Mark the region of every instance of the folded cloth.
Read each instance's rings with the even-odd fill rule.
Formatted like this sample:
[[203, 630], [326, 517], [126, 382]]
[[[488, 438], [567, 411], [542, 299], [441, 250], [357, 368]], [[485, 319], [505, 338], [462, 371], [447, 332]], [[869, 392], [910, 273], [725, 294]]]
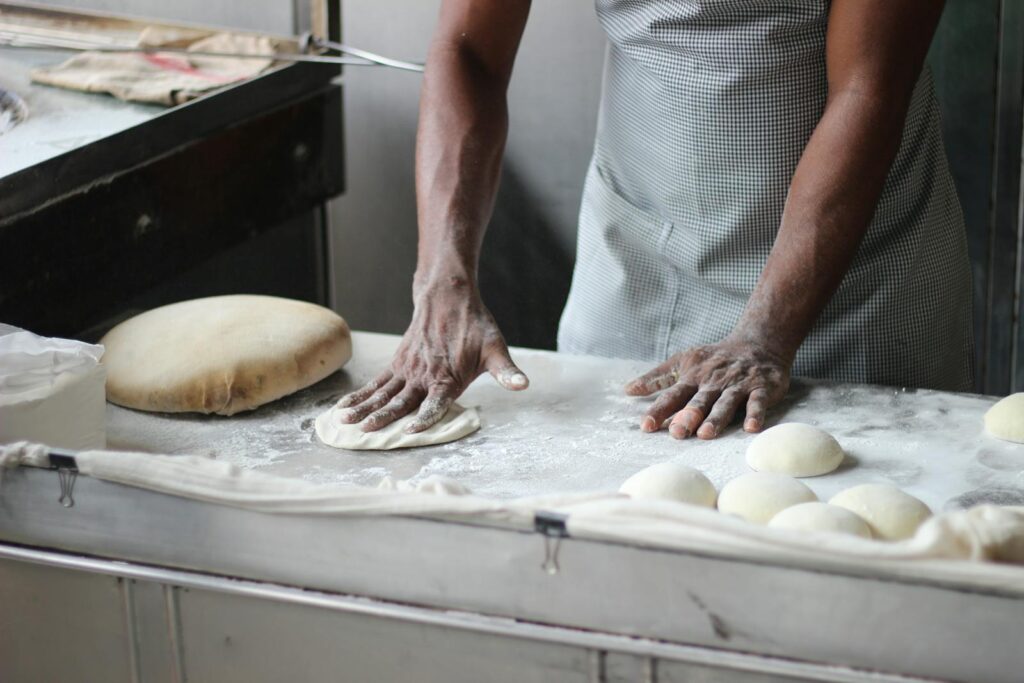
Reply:
[[105, 444], [105, 385], [106, 371], [100, 360], [104, 351], [103, 347], [73, 340], [41, 337], [16, 327], [0, 324], [0, 444], [29, 439], [64, 449], [102, 448]]
[[[81, 475], [171, 495], [270, 514], [333, 516], [408, 515], [532, 528], [537, 511], [557, 512], [566, 516], [568, 532], [573, 538], [612, 541], [634, 545], [728, 556], [750, 562], [764, 562], [851, 574], [920, 580], [939, 580], [1024, 593], [1024, 507], [986, 505], [941, 514], [923, 523], [913, 538], [897, 542], [884, 542], [840, 534], [799, 533], [754, 524], [702, 507], [666, 501], [632, 500], [612, 492], [573, 493], [500, 501], [473, 495], [451, 482], [439, 480], [414, 486], [406, 482], [385, 481], [377, 490], [348, 484], [320, 484], [248, 470], [207, 458], [104, 451], [81, 451], [74, 456]], [[0, 447], [0, 471], [21, 466], [47, 467], [46, 447], [23, 442]]]
[[84, 373], [99, 363], [104, 351], [103, 347], [74, 340], [42, 337], [17, 327], [0, 323], [0, 406], [6, 397], [20, 398], [27, 396], [35, 398], [49, 392], [63, 373]]
[[83, 52], [56, 66], [39, 68], [31, 72], [33, 82], [81, 91], [107, 93], [123, 100], [155, 104], [174, 105], [194, 99], [209, 91], [256, 76], [272, 66], [275, 43], [265, 36], [219, 33], [200, 37], [155, 29], [146, 29], [137, 40], [140, 46], [183, 47], [189, 51], [267, 55], [265, 59], [253, 58], [216, 57], [175, 53], [119, 53]]

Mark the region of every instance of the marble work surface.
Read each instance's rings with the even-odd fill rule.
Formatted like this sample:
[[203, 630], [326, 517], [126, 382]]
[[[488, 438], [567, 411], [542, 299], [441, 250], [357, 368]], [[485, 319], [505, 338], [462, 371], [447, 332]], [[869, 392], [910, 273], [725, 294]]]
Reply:
[[[517, 394], [501, 390], [488, 375], [478, 379], [459, 402], [479, 409], [483, 426], [479, 432], [453, 444], [389, 452], [343, 451], [320, 445], [313, 431], [313, 420], [340, 396], [384, 368], [399, 340], [396, 336], [355, 333], [353, 359], [346, 368], [313, 387], [249, 413], [232, 417], [148, 414], [108, 405], [108, 444], [111, 449], [201, 454], [280, 476], [374, 486], [385, 476], [417, 480], [436, 473], [456, 479], [478, 494], [503, 498], [548, 493], [616, 489], [627, 477], [649, 464], [674, 460], [701, 469], [719, 488], [732, 478], [748, 471], [743, 454], [752, 437], [735, 426], [715, 441], [673, 440], [664, 431], [648, 435], [639, 430], [640, 417], [651, 400], [625, 397], [622, 388], [626, 381], [649, 368], [643, 363], [513, 349], [513, 356], [531, 379], [531, 389]], [[847, 486], [868, 482], [890, 482], [923, 499], [937, 511], [983, 502], [1024, 505], [1024, 445], [1002, 442], [983, 433], [982, 415], [996, 399], [982, 396], [883, 387], [796, 381], [785, 403], [769, 413], [769, 422], [798, 421], [814, 424], [834, 434], [848, 455], [840, 469], [829, 475], [804, 480], [823, 500]]]

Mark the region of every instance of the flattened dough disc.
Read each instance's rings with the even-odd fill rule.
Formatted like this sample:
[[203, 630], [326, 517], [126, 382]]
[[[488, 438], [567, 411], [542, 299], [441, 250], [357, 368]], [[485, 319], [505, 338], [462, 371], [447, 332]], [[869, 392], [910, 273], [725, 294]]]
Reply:
[[417, 418], [415, 413], [406, 416], [377, 431], [364, 433], [358, 423], [343, 423], [340, 419], [340, 410], [335, 407], [319, 415], [314, 423], [318, 438], [327, 445], [350, 450], [387, 450], [435, 445], [455, 441], [473, 433], [480, 428], [479, 416], [475, 408], [465, 408], [456, 403], [451, 406], [444, 418], [427, 430], [414, 434], [406, 434], [404, 428]]

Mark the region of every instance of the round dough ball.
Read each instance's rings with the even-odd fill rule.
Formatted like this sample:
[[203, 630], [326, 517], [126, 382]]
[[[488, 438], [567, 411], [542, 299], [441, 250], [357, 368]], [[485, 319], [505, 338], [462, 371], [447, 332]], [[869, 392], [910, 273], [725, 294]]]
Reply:
[[818, 500], [816, 494], [803, 483], [790, 476], [771, 472], [752, 472], [740, 476], [727, 483], [719, 494], [718, 509], [723, 513], [735, 515], [754, 523], [767, 524], [778, 512], [795, 505]]
[[868, 524], [856, 514], [842, 507], [820, 502], [806, 502], [784, 509], [775, 515], [769, 523], [768, 527], [787, 529], [804, 532], [819, 532], [844, 533], [870, 539], [872, 534]]
[[844, 453], [838, 442], [829, 433], [810, 425], [799, 423], [784, 423], [768, 429], [754, 438], [748, 447], [746, 457], [748, 465], [756, 471], [780, 473], [795, 477], [809, 477], [822, 475], [834, 471], [843, 461]]
[[985, 427], [989, 434], [997, 438], [1018, 443], [1024, 443], [1024, 392], [1005, 397], [992, 406], [986, 413], [984, 417]]
[[667, 500], [714, 508], [717, 496], [717, 492], [711, 481], [699, 471], [685, 465], [669, 462], [652, 465], [634, 474], [622, 484], [619, 491], [635, 499], [648, 499]]
[[107, 368], [107, 397], [112, 403], [144, 411], [217, 413], [226, 416], [254, 408], [314, 384], [341, 368], [351, 357], [351, 337], [347, 323], [333, 311], [311, 303], [267, 296], [229, 295], [186, 301], [150, 310], [117, 325], [100, 341], [106, 348], [102, 362]]
[[862, 484], [842, 491], [834, 496], [828, 503], [850, 510], [867, 522], [875, 538], [887, 540], [901, 540], [912, 537], [918, 528], [932, 513], [928, 506], [918, 499], [889, 484]]

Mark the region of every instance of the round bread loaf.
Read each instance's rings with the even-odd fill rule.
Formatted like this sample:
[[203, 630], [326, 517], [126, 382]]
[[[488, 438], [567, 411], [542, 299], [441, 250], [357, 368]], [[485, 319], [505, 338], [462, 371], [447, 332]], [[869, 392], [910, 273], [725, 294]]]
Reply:
[[113, 403], [138, 410], [162, 412], [193, 412], [229, 415], [250, 410], [314, 384], [341, 368], [351, 357], [351, 335], [345, 320], [329, 309], [311, 303], [268, 296], [228, 295], [185, 301], [150, 310], [116, 325], [101, 341], [106, 350], [102, 360], [107, 369], [107, 398]]

